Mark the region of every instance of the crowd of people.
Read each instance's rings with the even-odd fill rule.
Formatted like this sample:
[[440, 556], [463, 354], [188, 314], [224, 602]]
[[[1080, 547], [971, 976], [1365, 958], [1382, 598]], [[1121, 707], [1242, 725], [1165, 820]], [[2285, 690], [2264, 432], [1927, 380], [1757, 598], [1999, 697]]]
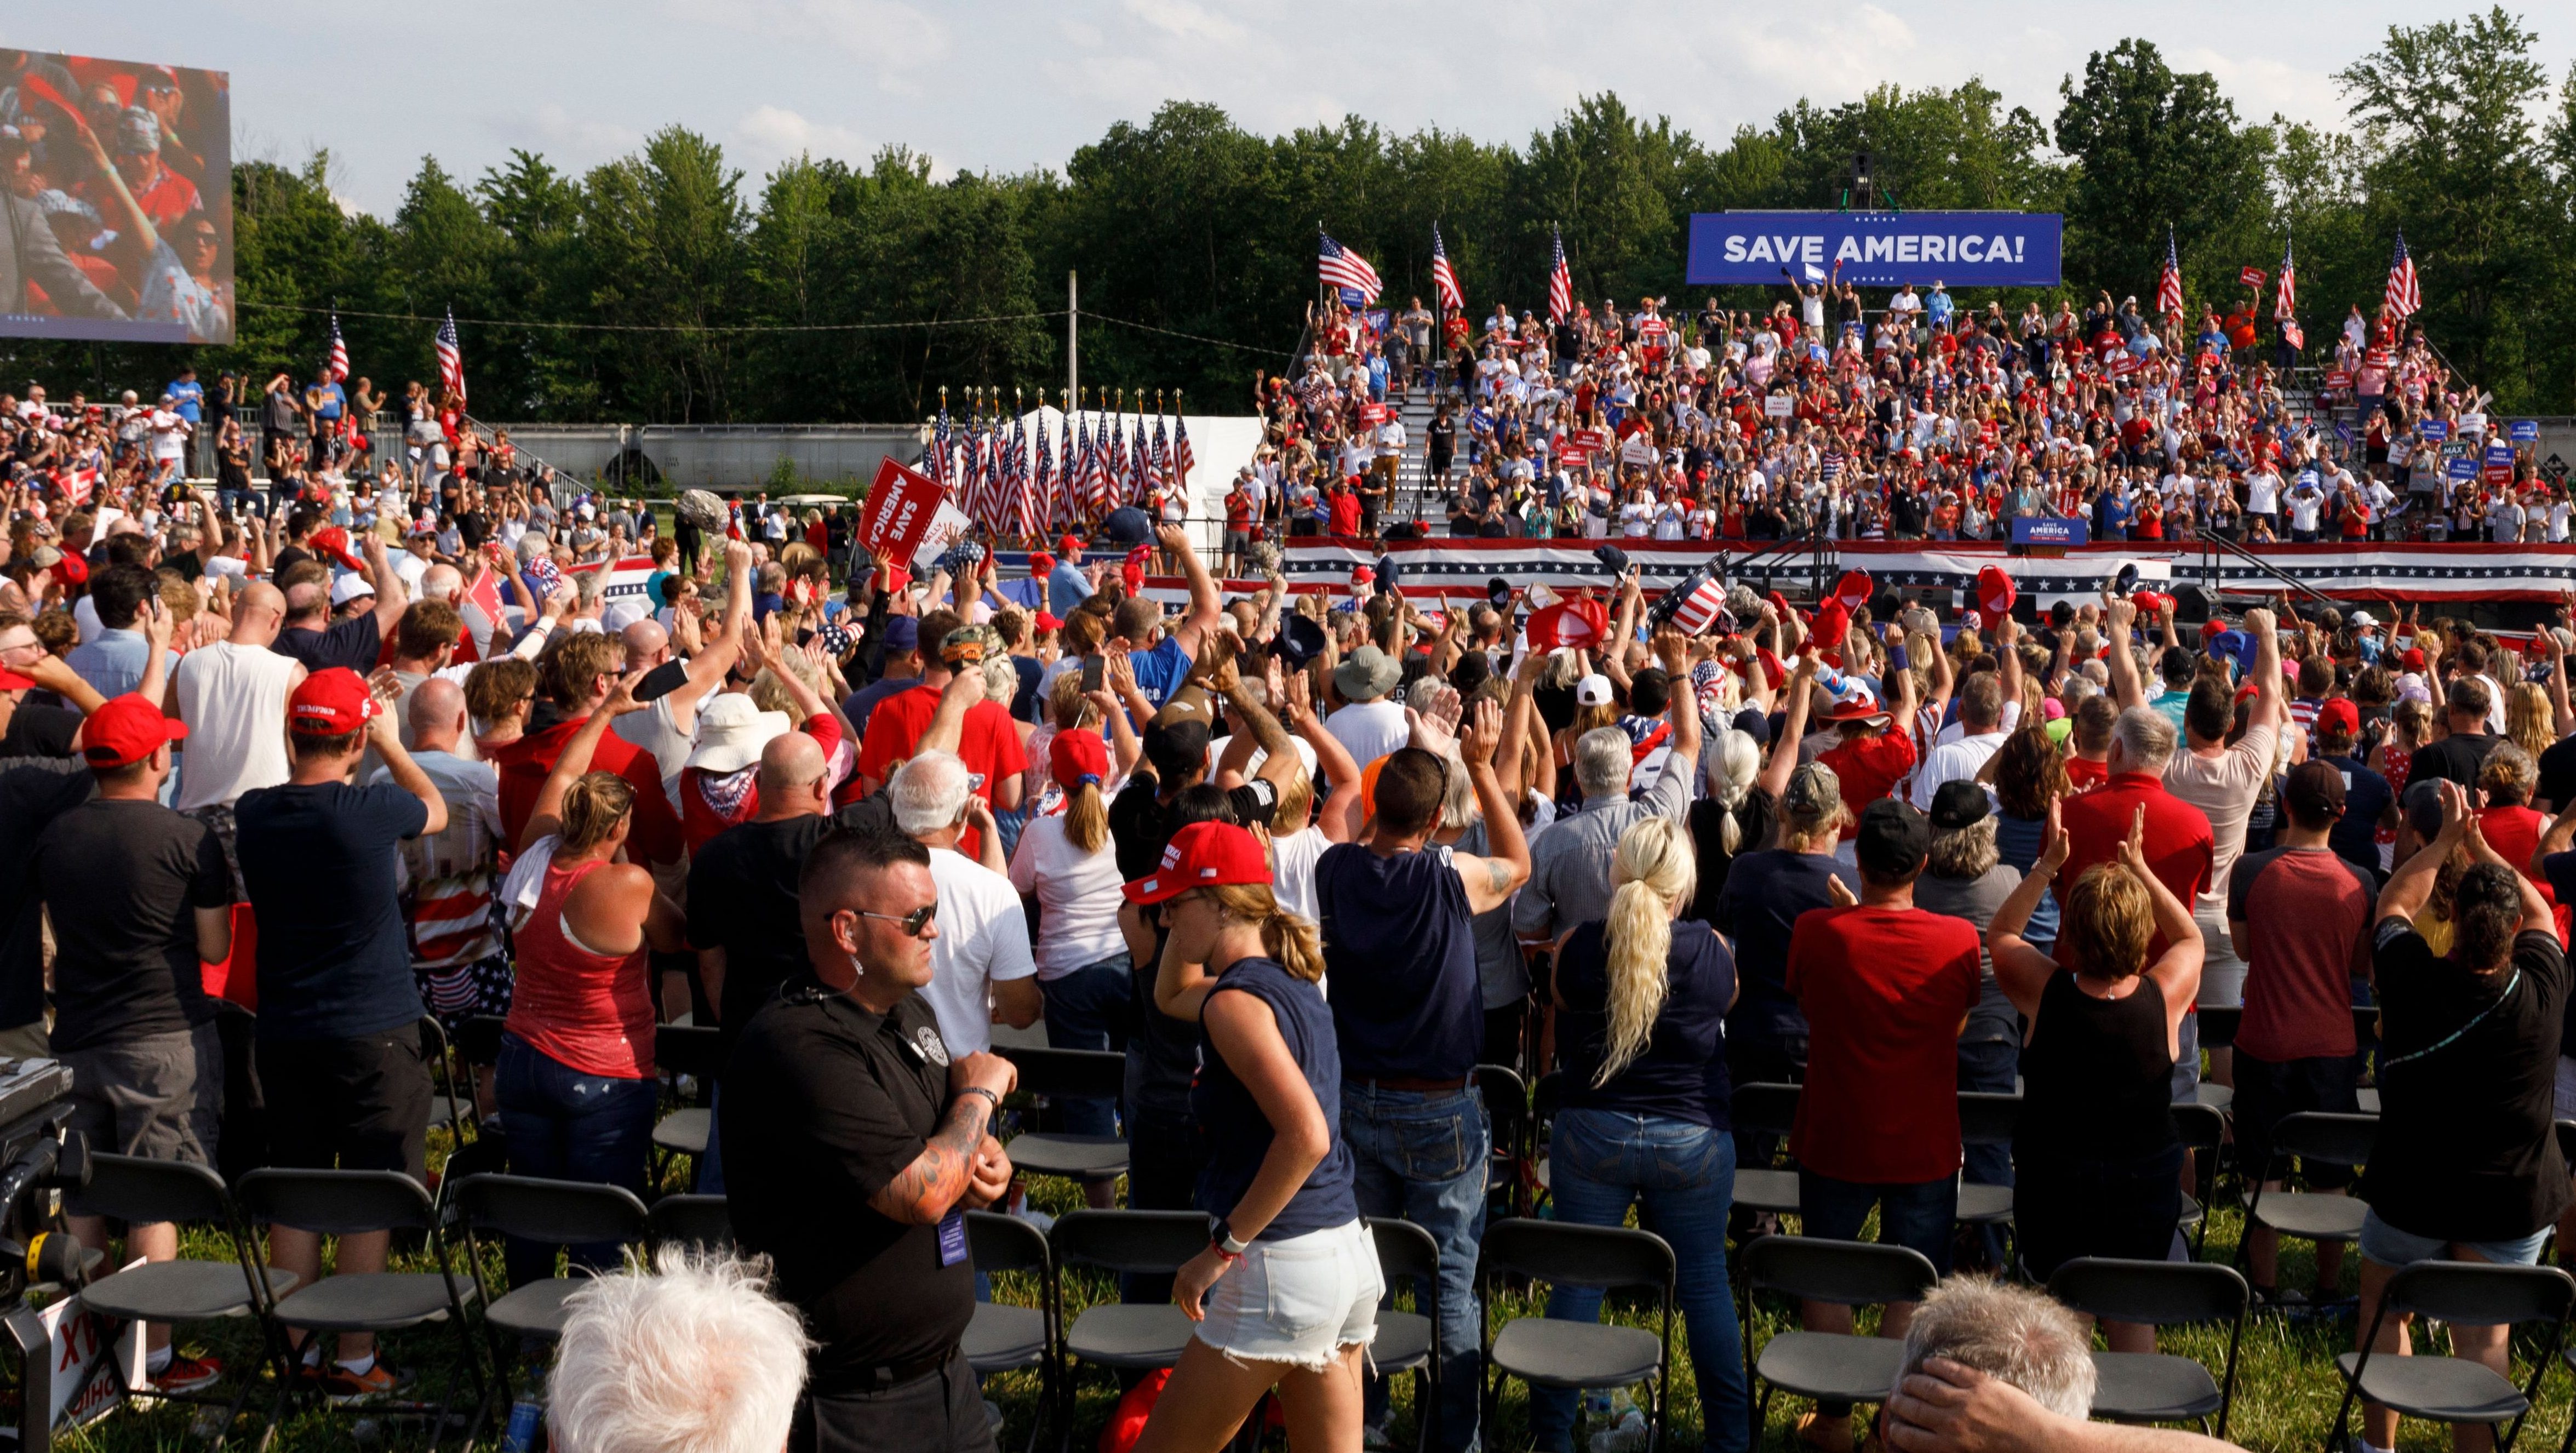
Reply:
[[[1012, 569], [963, 551], [921, 576], [882, 557], [841, 569], [828, 520], [677, 518], [552, 492], [483, 465], [293, 484], [270, 519], [140, 472], [68, 499], [49, 452], [107, 442], [11, 409], [12, 521], [0, 586], [0, 1047], [72, 1067], [75, 1124], [98, 1149], [219, 1164], [426, 1170], [431, 1075], [416, 1022], [504, 1021], [483, 1097], [516, 1173], [648, 1189], [660, 1024], [715, 1025], [725, 1044], [709, 1141], [695, 1168], [814, 1343], [797, 1406], [799, 1447], [990, 1446], [985, 1409], [958, 1343], [977, 1295], [959, 1213], [990, 1207], [1042, 1221], [1000, 1141], [1014, 1030], [1127, 1057], [1124, 1093], [1049, 1105], [1050, 1124], [1128, 1141], [1124, 1205], [1208, 1214], [1208, 1248], [1172, 1276], [1123, 1278], [1124, 1300], [1181, 1305], [1196, 1330], [1138, 1446], [1211, 1451], [1274, 1388], [1297, 1446], [1351, 1448], [1388, 1434], [1393, 1405], [1365, 1357], [1387, 1286], [1361, 1217], [1410, 1219], [1438, 1244], [1439, 1399], [1414, 1411], [1449, 1453], [1483, 1441], [1477, 1268], [1495, 1147], [1480, 1065], [1554, 1076], [1549, 1213], [1565, 1223], [1642, 1223], [1672, 1244], [1705, 1444], [1742, 1449], [1753, 1433], [1731, 1257], [1783, 1221], [1734, 1204], [1737, 1169], [1795, 1164], [1798, 1234], [1905, 1245], [1941, 1271], [2046, 1279], [2078, 1257], [2183, 1257], [2184, 1200], [2204, 1175], [2169, 1108], [2231, 1085], [2234, 1163], [2254, 1185], [2288, 1184], [2273, 1127], [2296, 1111], [2354, 1111], [2375, 1077], [2379, 1142], [2360, 1178], [2360, 1327], [2395, 1270], [2427, 1258], [2537, 1262], [2572, 1202], [2552, 1116], [2576, 1113], [2576, 1061], [2561, 1054], [2576, 788], [2564, 629], [2509, 642], [2463, 621], [2260, 605], [2189, 627], [2154, 593], [1957, 617], [1866, 584], [1805, 609], [1737, 587], [1706, 630], [1683, 632], [1636, 581], [1548, 602], [1499, 579], [1472, 601], [1358, 582], [1346, 598], [1266, 587], [1229, 600], [1184, 529], [1126, 510]], [[1883, 1431], [1897, 1448], [1970, 1448], [1978, 1417], [2069, 1448], [2090, 1391], [2037, 1364], [2085, 1340], [2031, 1294], [1965, 1275], [1878, 1325], [1922, 1352]], [[299, 1347], [322, 1394], [380, 1398], [406, 1375], [357, 1333]], [[2345, 1301], [2335, 1245], [2299, 1287], [2258, 1225], [2245, 1264], [2266, 1307]], [[510, 1243], [511, 1282], [616, 1266], [618, 1248]], [[2021, 1090], [2011, 1144], [1965, 1145], [1958, 1094]], [[207, 1386], [226, 1370], [155, 1328], [146, 1370], [163, 1391]], [[1737, 1090], [1801, 1086], [1787, 1141], [1734, 1124]], [[243, 1011], [265, 1120], [248, 1129], [218, 1021]], [[1961, 1219], [1961, 1184], [2014, 1187], [2011, 1247]], [[1188, 598], [1170, 610], [1112, 565], [1150, 546], [1180, 569]], [[1690, 384], [1673, 358], [1611, 387], [1724, 392], [1760, 350]], [[278, 1225], [266, 1254], [308, 1284], [323, 1273], [320, 1237]], [[1528, 1420], [1542, 1449], [1570, 1447], [1576, 1399], [1540, 1389]], [[597, 565], [641, 544], [655, 565], [641, 595], [608, 595]], [[1848, 1407], [1803, 1413], [1798, 1436], [1828, 1453], [1856, 1445]], [[1963, 1355], [1996, 1319], [2032, 1328], [2004, 1363]], [[384, 1267], [381, 1235], [339, 1238], [335, 1276]], [[130, 1255], [174, 1255], [169, 1227], [125, 1227]], [[1599, 1293], [1561, 1287], [1546, 1315], [1593, 1320]], [[2502, 1367], [2507, 1342], [2455, 1330], [2455, 1352]], [[2351, 1177], [2312, 1162], [2296, 1183], [2332, 1195]], [[1849, 1331], [1849, 1309], [1814, 1303], [1804, 1326]], [[2106, 1325], [2114, 1349], [2149, 1350], [2152, 1328]], [[2233, 1011], [2228, 1044], [2202, 1047], [2208, 1009]], [[2393, 1447], [2395, 1413], [2370, 1410], [2369, 1446]], [[68, 1195], [83, 1241], [117, 1233]]]
[[[1977, 307], [1905, 284], [1878, 304], [1840, 280], [1802, 285], [1766, 314], [1725, 309], [1713, 296], [1695, 313], [1650, 296], [1625, 311], [1612, 299], [1550, 319], [1497, 304], [1479, 327], [1466, 313], [1328, 304], [1312, 311], [1302, 371], [1262, 378], [1255, 393], [1268, 438], [1247, 479], [1252, 505], [1286, 535], [1377, 536], [1385, 523], [1445, 519], [1449, 534], [1474, 537], [1760, 540], [1802, 537], [1949, 541], [2006, 540], [2017, 517], [2082, 518], [2096, 540], [2175, 541], [2199, 529], [2242, 542], [2568, 540], [2571, 503], [2563, 479], [2544, 478], [2527, 440], [2504, 466], [2480, 452], [2506, 435], [2482, 394], [2401, 317], [2352, 311], [2329, 351], [2258, 345], [2250, 308], [2150, 317], [2132, 299]], [[1400, 499], [1395, 465], [1411, 444], [1398, 405], [1423, 394], [1432, 400], [1420, 501]]]

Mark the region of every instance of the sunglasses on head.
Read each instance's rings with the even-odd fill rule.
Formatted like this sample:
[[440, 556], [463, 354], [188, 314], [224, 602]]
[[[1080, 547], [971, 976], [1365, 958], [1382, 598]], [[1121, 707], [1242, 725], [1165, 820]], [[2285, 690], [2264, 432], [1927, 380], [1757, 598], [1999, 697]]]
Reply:
[[888, 914], [865, 910], [851, 910], [861, 917], [882, 920], [898, 924], [906, 936], [918, 938], [934, 919], [938, 906], [935, 901], [902, 915]]

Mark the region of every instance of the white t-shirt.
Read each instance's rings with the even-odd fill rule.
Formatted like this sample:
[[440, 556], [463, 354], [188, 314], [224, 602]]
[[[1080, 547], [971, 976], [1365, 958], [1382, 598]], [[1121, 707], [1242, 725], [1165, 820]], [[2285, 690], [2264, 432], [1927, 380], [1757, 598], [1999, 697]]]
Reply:
[[284, 784], [290, 775], [284, 725], [289, 682], [299, 663], [268, 648], [222, 641], [200, 646], [181, 658], [172, 686], [189, 733], [181, 749], [185, 767], [173, 806], [182, 812], [212, 805], [230, 806], [247, 790]]
[[1043, 933], [1033, 952], [1039, 979], [1050, 980], [1125, 952], [1126, 945], [1116, 922], [1123, 889], [1113, 846], [1105, 839], [1101, 848], [1085, 854], [1066, 837], [1064, 815], [1035, 818], [1025, 827], [1009, 865], [1009, 886], [1021, 895], [1036, 893], [1043, 912]]
[[1401, 706], [1382, 698], [1375, 701], [1345, 705], [1326, 718], [1325, 727], [1345, 748], [1360, 767], [1405, 745], [1411, 734]]
[[2265, 469], [2246, 475], [2246, 508], [2249, 513], [2273, 514], [2278, 512], [2278, 495], [2281, 481], [2278, 473]]
[[[1292, 736], [1291, 741], [1311, 782], [1319, 779], [1319, 760], [1313, 746], [1302, 736]], [[1211, 740], [1208, 753], [1208, 770], [1213, 775], [1228, 745], [1229, 737], [1219, 737]], [[1247, 778], [1256, 775], [1268, 757], [1266, 751], [1256, 746], [1243, 771]]]
[[1275, 875], [1273, 896], [1280, 907], [1310, 922], [1320, 922], [1315, 876], [1316, 866], [1324, 850], [1331, 845], [1320, 827], [1311, 825], [1301, 831], [1273, 839]]
[[942, 1038], [952, 1055], [982, 1052], [991, 1048], [991, 983], [1027, 977], [1035, 973], [1023, 907], [1008, 878], [947, 848], [931, 849], [931, 871], [938, 891], [938, 937], [931, 943], [932, 979], [921, 991], [934, 1011]]
[[1972, 780], [2008, 738], [2009, 733], [1999, 731], [1980, 735], [1964, 735], [1936, 746], [1923, 760], [1915, 772], [1909, 800], [1918, 810], [1929, 811], [1934, 795], [1941, 786], [1951, 781]]

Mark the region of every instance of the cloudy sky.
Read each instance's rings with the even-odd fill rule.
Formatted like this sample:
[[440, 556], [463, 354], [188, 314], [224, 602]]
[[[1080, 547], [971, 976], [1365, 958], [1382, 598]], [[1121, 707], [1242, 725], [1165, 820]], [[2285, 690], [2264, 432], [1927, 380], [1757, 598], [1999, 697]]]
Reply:
[[[1264, 133], [1356, 113], [1400, 132], [1431, 125], [1488, 139], [1520, 140], [1586, 92], [1614, 89], [1634, 108], [1718, 140], [1803, 95], [1837, 103], [1881, 82], [1948, 85], [1978, 74], [2013, 102], [2052, 117], [2059, 80], [2127, 34], [2145, 34], [2180, 67], [2214, 72], [2243, 115], [2338, 123], [2344, 110], [2331, 73], [2374, 47], [2389, 26], [2467, 12], [2385, 0], [2111, 4], [2099, 0], [1750, 4], [1647, 0], [1605, 5], [1506, 0], [1259, 4], [1228, 0], [1007, 0], [959, 5], [879, 0], [631, 0], [618, 4], [476, 0], [377, 9], [328, 0], [121, 0], [115, 5], [30, 7], [0, 19], [0, 44], [222, 69], [233, 75], [236, 155], [298, 162], [327, 145], [338, 192], [356, 207], [389, 212], [425, 153], [468, 178], [524, 147], [576, 170], [630, 151], [649, 131], [677, 121], [712, 137], [752, 176], [801, 151], [864, 162], [881, 144], [905, 142], [947, 169], [1061, 167], [1074, 148], [1174, 97], [1215, 103]], [[2550, 74], [2563, 77], [2576, 53], [2576, 17], [2528, 6]]]

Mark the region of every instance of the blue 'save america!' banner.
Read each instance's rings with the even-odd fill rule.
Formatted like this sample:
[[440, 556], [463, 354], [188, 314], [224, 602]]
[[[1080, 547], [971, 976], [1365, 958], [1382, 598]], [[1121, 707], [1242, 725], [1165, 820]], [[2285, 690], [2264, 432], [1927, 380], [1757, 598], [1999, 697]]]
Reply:
[[2058, 286], [2061, 281], [2061, 215], [2000, 212], [1732, 212], [1692, 215], [1686, 278], [1688, 285], [1778, 285], [1785, 279], [1820, 283], [1830, 276], [1864, 284], [1943, 283], [1949, 287]]

